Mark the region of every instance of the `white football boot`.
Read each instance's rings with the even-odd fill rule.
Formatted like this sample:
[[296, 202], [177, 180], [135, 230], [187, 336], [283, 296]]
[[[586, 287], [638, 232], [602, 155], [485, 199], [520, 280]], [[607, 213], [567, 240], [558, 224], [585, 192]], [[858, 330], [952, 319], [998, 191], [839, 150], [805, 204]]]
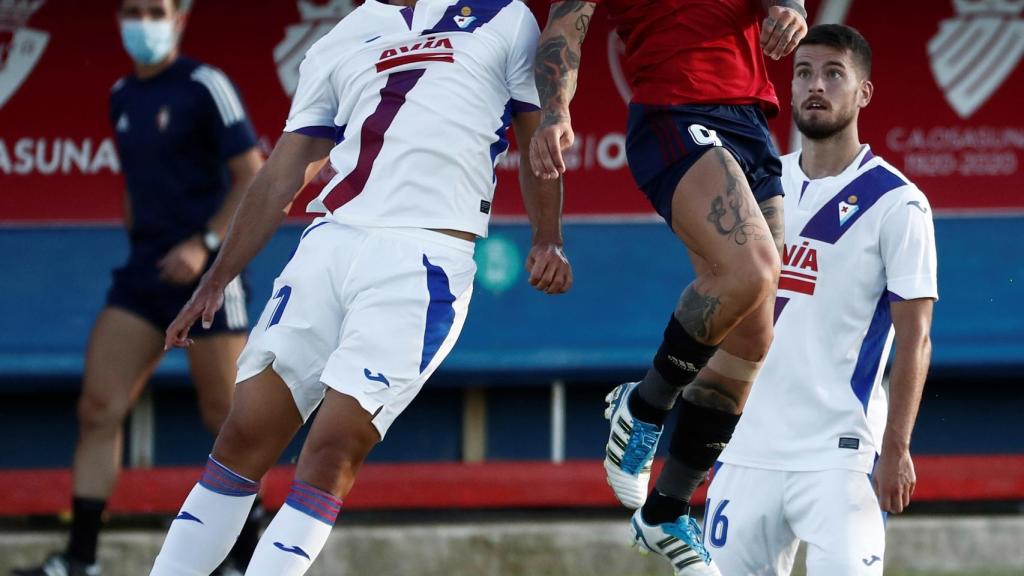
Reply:
[[689, 515], [683, 515], [674, 522], [655, 525], [648, 525], [642, 518], [641, 510], [637, 510], [631, 519], [630, 530], [633, 545], [643, 554], [652, 552], [666, 559], [673, 567], [675, 576], [721, 576], [721, 573], [713, 562], [702, 541], [702, 533], [699, 523]]
[[640, 383], [635, 382], [622, 384], [610, 392], [605, 399], [608, 405], [603, 416], [610, 421], [610, 432], [604, 462], [607, 479], [619, 501], [628, 508], [637, 509], [645, 502], [647, 495], [652, 463], [659, 439], [664, 427], [636, 420], [630, 413], [627, 399]]

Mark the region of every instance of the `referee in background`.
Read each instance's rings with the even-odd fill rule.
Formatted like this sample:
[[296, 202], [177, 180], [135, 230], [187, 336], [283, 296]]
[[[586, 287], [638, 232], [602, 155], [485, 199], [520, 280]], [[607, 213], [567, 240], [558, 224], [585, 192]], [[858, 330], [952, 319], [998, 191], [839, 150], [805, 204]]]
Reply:
[[[114, 272], [106, 304], [96, 320], [87, 347], [83, 388], [78, 405], [79, 433], [73, 464], [73, 516], [67, 550], [50, 556], [41, 566], [13, 571], [16, 576], [97, 576], [102, 574], [96, 556], [101, 517], [115, 485], [122, 458], [124, 420], [163, 355], [163, 332], [192, 294], [201, 275], [212, 262], [237, 205], [263, 161], [247, 114], [235, 87], [220, 70], [178, 55], [178, 44], [186, 21], [185, 0], [120, 0], [119, 17], [123, 45], [134, 64], [134, 71], [114, 84], [110, 97], [110, 119], [115, 133], [125, 179], [124, 211], [130, 246], [128, 261]], [[225, 290], [225, 304], [208, 330], [198, 332], [187, 356], [204, 425], [215, 435], [228, 413], [234, 387], [236, 359], [244, 345], [248, 324], [243, 280], [237, 277]], [[242, 575], [258, 539], [258, 509], [252, 513], [226, 563], [216, 573], [223, 576]]]

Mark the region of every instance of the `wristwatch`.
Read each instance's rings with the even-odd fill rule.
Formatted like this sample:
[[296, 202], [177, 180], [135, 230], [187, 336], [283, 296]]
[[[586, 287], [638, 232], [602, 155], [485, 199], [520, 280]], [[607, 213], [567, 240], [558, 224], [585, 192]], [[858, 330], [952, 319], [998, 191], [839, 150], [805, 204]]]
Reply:
[[223, 239], [214, 231], [209, 229], [205, 229], [202, 235], [202, 243], [207, 250], [212, 253], [217, 251], [220, 247]]

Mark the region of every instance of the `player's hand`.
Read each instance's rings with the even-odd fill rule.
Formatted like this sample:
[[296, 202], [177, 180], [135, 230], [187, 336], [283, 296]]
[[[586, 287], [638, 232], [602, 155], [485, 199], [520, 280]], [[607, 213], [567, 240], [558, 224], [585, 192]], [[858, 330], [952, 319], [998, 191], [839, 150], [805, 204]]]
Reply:
[[157, 264], [160, 269], [160, 279], [166, 282], [182, 285], [193, 284], [203, 272], [210, 255], [197, 234], [174, 246]]
[[779, 60], [792, 52], [807, 33], [807, 26], [805, 18], [795, 9], [781, 6], [771, 6], [762, 25], [760, 40], [760, 45], [765, 55], [775, 60]]
[[546, 180], [556, 179], [562, 175], [566, 169], [562, 151], [571, 147], [574, 141], [574, 133], [572, 129], [570, 117], [566, 114], [550, 122], [543, 121], [532, 137], [529, 148], [531, 166], [536, 177]]
[[529, 283], [538, 290], [551, 295], [566, 293], [573, 285], [573, 273], [569, 262], [561, 245], [552, 243], [538, 243], [533, 245], [527, 257], [526, 264], [526, 269], [529, 274]]
[[916, 485], [916, 475], [909, 449], [887, 449], [883, 447], [873, 475], [874, 486], [882, 511], [897, 514], [902, 512], [909, 504]]
[[166, 330], [164, 350], [168, 350], [173, 347], [186, 348], [194, 342], [188, 336], [189, 331], [196, 320], [201, 318], [203, 329], [209, 329], [212, 325], [216, 312], [222, 307], [224, 299], [224, 286], [213, 281], [206, 274], [201, 281], [192, 296]]

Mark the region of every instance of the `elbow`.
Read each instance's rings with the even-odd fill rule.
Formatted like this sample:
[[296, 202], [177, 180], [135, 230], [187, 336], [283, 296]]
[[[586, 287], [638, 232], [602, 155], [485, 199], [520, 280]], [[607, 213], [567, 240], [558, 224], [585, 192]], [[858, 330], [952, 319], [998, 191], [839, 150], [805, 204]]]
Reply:
[[921, 342], [921, 353], [923, 358], [927, 361], [929, 361], [932, 355], [932, 344], [929, 333], [925, 333], [922, 337]]
[[932, 342], [928, 331], [920, 331], [912, 334], [908, 334], [901, 337], [898, 334], [896, 344], [897, 352], [904, 351], [908, 353], [908, 357], [915, 357], [926, 363], [929, 363], [932, 353]]

